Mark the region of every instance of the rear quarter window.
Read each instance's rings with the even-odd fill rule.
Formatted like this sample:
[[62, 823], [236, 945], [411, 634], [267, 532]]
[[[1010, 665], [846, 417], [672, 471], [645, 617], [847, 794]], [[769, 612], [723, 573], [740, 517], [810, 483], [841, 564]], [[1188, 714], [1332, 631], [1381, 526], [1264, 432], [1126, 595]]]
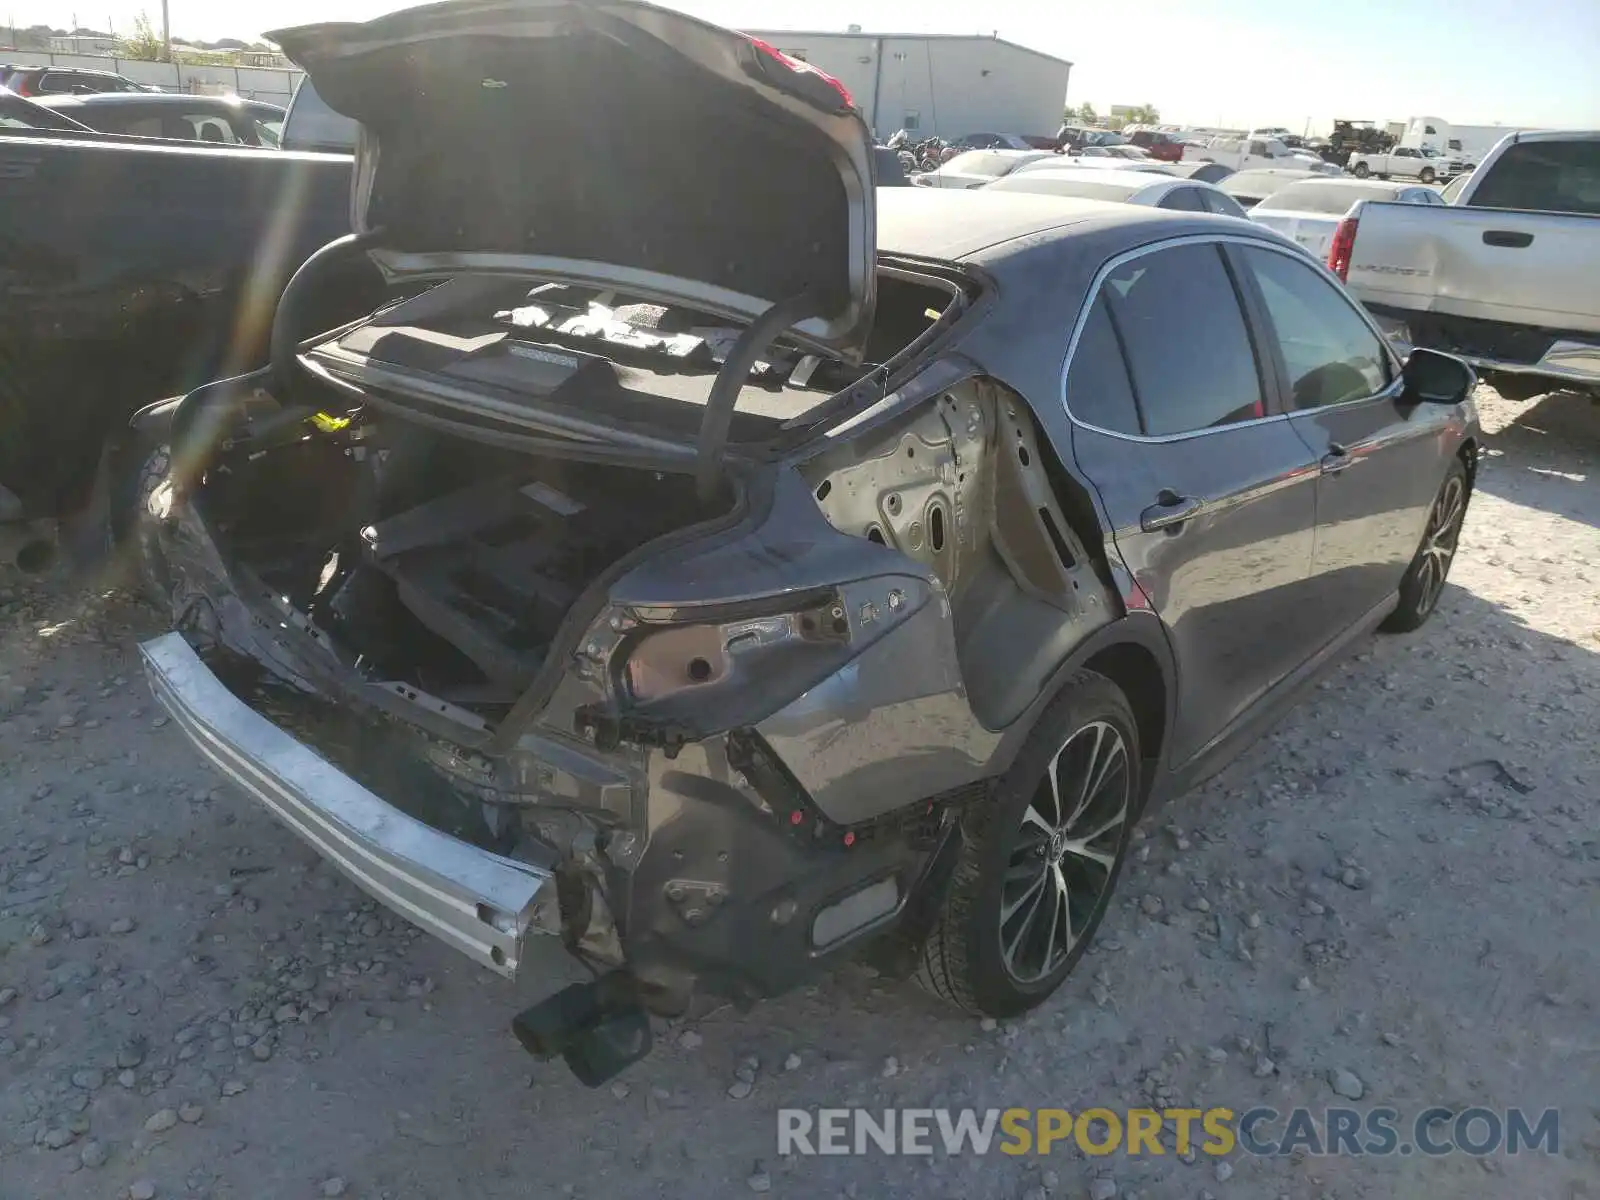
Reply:
[[1078, 340], [1066, 380], [1066, 405], [1079, 422], [1117, 433], [1138, 435], [1142, 429], [1122, 348], [1110, 321], [1106, 299], [1102, 294], [1093, 306]]

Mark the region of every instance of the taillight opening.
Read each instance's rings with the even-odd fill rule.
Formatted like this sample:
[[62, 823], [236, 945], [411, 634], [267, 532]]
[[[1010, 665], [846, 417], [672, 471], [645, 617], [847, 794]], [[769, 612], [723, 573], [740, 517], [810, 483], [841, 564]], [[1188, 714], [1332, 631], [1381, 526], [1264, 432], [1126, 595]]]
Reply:
[[1357, 232], [1358, 222], [1355, 217], [1348, 217], [1341, 220], [1335, 231], [1330, 246], [1327, 262], [1328, 268], [1343, 281], [1347, 282], [1351, 256]]

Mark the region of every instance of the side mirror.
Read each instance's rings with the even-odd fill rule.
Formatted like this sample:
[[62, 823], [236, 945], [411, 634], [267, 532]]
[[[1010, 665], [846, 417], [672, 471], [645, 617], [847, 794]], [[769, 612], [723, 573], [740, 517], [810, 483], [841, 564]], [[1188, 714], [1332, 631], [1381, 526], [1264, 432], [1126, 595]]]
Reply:
[[1468, 398], [1477, 382], [1477, 377], [1472, 367], [1460, 358], [1431, 349], [1414, 348], [1405, 362], [1402, 374], [1405, 385], [1405, 398], [1413, 403], [1459, 404]]

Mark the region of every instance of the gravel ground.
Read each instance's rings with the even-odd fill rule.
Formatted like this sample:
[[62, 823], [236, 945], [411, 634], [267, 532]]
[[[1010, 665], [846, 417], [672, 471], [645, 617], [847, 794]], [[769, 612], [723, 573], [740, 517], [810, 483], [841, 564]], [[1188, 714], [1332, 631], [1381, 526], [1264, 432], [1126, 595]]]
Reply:
[[[1600, 625], [1600, 408], [1570, 396], [1514, 407], [1483, 391], [1491, 445], [1448, 593], [1422, 633], [1368, 643], [1217, 781], [1151, 817], [1092, 956], [1044, 1009], [1016, 1023], [972, 1022], [859, 965], [748, 1014], [711, 1008], [666, 1031], [656, 1053], [612, 1086], [592, 1091], [518, 1051], [506, 1022], [540, 987], [507, 984], [386, 915], [205, 767], [158, 712], [137, 669], [134, 641], [161, 629], [153, 614], [121, 599], [0, 583], [0, 1198], [305, 1197], [743, 1196], [1094, 1198], [1600, 1197]], [[1334, 1086], [1408, 1114], [1430, 1105], [1561, 1108], [1560, 1155], [1343, 1158], [1086, 1157], [1074, 1147], [1040, 1157], [777, 1157], [774, 1110], [784, 1106], [1313, 1106], [1343, 1103]]]

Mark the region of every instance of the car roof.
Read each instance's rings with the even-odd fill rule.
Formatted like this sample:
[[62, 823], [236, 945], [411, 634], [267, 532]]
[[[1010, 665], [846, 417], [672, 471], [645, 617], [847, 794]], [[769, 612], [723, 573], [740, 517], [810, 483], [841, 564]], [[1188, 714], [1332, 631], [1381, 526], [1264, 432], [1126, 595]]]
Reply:
[[1179, 183], [1189, 184], [1193, 181], [1178, 179], [1162, 171], [1120, 168], [1085, 167], [1067, 164], [1029, 169], [1025, 172], [1017, 172], [1008, 178], [1046, 177], [1058, 174], [1098, 184], [1117, 184], [1126, 186], [1131, 190], [1140, 190], [1148, 187]]
[[[1046, 241], [1092, 231], [1110, 241], [1136, 245], [1151, 239], [1180, 235], [1185, 222], [1237, 235], [1244, 222], [1209, 214], [1180, 213], [1117, 202], [1019, 192], [1000, 192], [982, 188], [957, 190], [913, 187], [906, 189], [880, 189], [877, 194], [878, 247], [881, 251], [948, 261], [990, 261], [1011, 256]], [[1129, 173], [1140, 187], [1182, 181], [1156, 180], [1140, 173]], [[1262, 240], [1275, 241], [1272, 235], [1263, 233]]]
[[1294, 207], [1292, 203], [1288, 207], [1272, 204], [1290, 190], [1310, 186], [1348, 193], [1351, 206], [1360, 200], [1394, 199], [1404, 194], [1422, 191], [1438, 191], [1433, 188], [1413, 182], [1328, 178], [1290, 181], [1282, 188], [1268, 194], [1252, 211], [1257, 213], [1290, 212], [1332, 217], [1334, 214], [1315, 209], [1302, 209]]
[[20, 72], [31, 71], [45, 71], [72, 74], [92, 75], [109, 78], [125, 78], [117, 73], [107, 70], [48, 64], [33, 64], [24, 66], [13, 66], [12, 69]]
[[181, 106], [193, 108], [197, 105], [231, 109], [264, 108], [282, 112], [282, 107], [268, 102], [245, 99], [241, 97], [186, 93], [135, 92], [131, 93], [101, 93], [78, 95], [39, 97], [37, 101], [53, 107], [74, 107]]

